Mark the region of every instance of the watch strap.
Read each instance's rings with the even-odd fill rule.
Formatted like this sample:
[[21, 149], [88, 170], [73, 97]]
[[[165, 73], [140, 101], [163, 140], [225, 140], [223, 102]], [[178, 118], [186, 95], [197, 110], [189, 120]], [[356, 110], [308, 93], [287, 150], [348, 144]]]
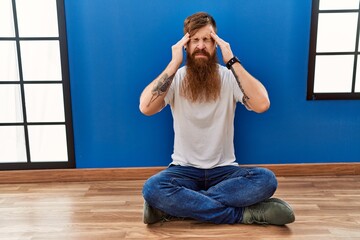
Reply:
[[237, 62], [241, 64], [240, 60], [235, 56], [229, 60], [226, 64], [226, 67], [229, 69], [231, 69], [231, 66], [235, 63]]

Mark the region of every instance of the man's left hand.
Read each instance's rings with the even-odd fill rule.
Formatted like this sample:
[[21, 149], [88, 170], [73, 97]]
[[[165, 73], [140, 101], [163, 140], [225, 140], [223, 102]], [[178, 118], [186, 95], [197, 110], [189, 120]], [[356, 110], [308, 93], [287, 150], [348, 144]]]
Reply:
[[210, 33], [211, 36], [219, 47], [220, 47], [223, 58], [223, 60], [225, 64], [234, 56], [230, 47], [230, 44], [222, 39], [216, 34], [213, 32]]

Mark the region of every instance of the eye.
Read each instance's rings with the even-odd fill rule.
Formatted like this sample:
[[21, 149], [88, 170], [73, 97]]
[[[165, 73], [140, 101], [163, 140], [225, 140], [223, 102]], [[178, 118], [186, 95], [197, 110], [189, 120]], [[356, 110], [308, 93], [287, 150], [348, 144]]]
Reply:
[[211, 38], [204, 38], [203, 41], [207, 44], [209, 44], [213, 42], [213, 39]]
[[196, 39], [192, 39], [190, 40], [192, 44], [196, 44], [200, 41], [199, 40], [197, 37]]

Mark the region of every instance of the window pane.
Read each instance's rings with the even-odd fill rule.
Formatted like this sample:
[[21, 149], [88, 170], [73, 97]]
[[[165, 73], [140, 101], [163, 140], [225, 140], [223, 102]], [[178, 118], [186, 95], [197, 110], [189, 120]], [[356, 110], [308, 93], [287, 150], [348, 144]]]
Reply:
[[62, 80], [61, 69], [60, 54], [59, 41], [20, 41], [21, 50], [22, 64], [23, 70], [23, 74], [24, 80]]
[[63, 92], [62, 88], [62, 84], [25, 84], [25, 97], [27, 117], [28, 122], [65, 122], [64, 109]]
[[317, 52], [355, 52], [355, 45], [358, 13], [319, 13], [318, 24], [317, 47]]
[[34, 162], [59, 162], [68, 160], [67, 153], [66, 136], [65, 125], [51, 125], [47, 126], [42, 125], [42, 126], [28, 126], [29, 134], [29, 138], [31, 161]]
[[0, 81], [19, 81], [18, 61], [17, 57], [16, 42], [14, 41], [0, 41]]
[[26, 152], [24, 132], [24, 127], [22, 126], [0, 126], [0, 163], [11, 162], [26, 162]]
[[15, 37], [14, 27], [13, 16], [12, 1], [10, 0], [0, 0], [0, 37]]
[[20, 85], [12, 85], [5, 84], [7, 85], [0, 85], [0, 123], [8, 123], [23, 122], [22, 107], [21, 98]]
[[351, 92], [352, 82], [354, 56], [348, 55], [339, 55], [335, 56], [331, 55], [332, 56], [317, 56], [316, 59], [315, 71], [314, 88], [314, 93], [323, 93], [327, 92], [334, 93], [347, 92]]
[[359, 7], [359, 0], [320, 0], [319, 7], [320, 10], [336, 10], [353, 9], [358, 9]]
[[16, 0], [17, 16], [18, 17], [19, 35], [21, 37], [58, 37], [58, 32], [57, 11], [56, 0]]

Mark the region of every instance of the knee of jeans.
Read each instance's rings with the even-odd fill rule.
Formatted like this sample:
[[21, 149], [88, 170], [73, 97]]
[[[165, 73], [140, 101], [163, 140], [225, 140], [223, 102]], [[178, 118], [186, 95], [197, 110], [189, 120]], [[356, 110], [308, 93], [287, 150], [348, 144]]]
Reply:
[[143, 186], [142, 193], [144, 198], [148, 203], [153, 202], [154, 202], [154, 198], [158, 195], [158, 187], [159, 185], [157, 181], [155, 176], [153, 176], [146, 180]]
[[262, 169], [264, 170], [267, 177], [267, 181], [266, 181], [268, 189], [272, 196], [274, 194], [277, 188], [278, 184], [278, 183], [277, 179], [275, 175], [271, 170], [267, 169]]

